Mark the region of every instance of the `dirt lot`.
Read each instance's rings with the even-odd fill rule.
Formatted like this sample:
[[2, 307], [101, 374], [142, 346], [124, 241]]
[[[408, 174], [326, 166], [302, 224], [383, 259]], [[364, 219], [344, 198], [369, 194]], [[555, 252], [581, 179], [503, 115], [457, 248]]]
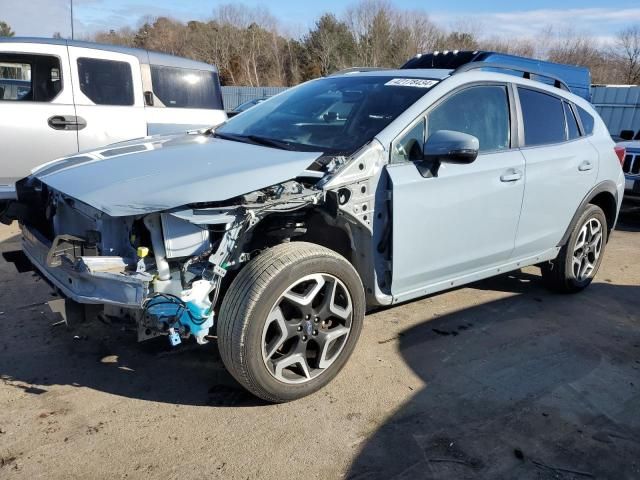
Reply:
[[583, 295], [557, 296], [542, 289], [537, 269], [529, 269], [369, 315], [356, 352], [341, 375], [326, 389], [306, 399], [285, 405], [265, 405], [245, 393], [224, 370], [214, 342], [206, 347], [188, 346], [170, 353], [163, 341], [140, 345], [122, 326], [92, 322], [65, 327], [47, 302], [55, 300], [49, 288], [20, 261], [17, 229], [4, 227], [0, 231], [0, 367], [0, 478], [110, 478], [236, 478], [240, 479], [509, 478], [640, 478], [640, 221], [631, 217], [614, 233], [596, 282]]

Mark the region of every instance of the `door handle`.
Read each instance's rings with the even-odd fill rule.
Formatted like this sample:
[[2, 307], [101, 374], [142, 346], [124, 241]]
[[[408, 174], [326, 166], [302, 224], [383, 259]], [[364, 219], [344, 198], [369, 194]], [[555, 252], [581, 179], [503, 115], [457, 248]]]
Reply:
[[506, 173], [505, 173], [500, 176], [500, 180], [503, 182], [514, 182], [520, 180], [522, 177], [522, 172], [517, 170], [512, 170]]
[[588, 171], [593, 169], [593, 164], [589, 161], [584, 161], [578, 166], [578, 170], [581, 171]]
[[48, 119], [48, 125], [52, 128], [56, 130], [80, 130], [86, 127], [88, 123], [82, 117], [72, 116], [55, 115]]

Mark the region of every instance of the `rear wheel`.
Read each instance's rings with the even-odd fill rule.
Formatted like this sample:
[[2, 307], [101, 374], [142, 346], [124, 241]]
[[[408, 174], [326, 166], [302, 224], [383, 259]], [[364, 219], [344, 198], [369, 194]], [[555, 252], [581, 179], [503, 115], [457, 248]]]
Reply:
[[608, 230], [606, 217], [601, 208], [595, 205], [588, 205], [578, 220], [567, 242], [561, 249], [556, 259], [542, 266], [542, 272], [543, 280], [550, 289], [563, 293], [575, 293], [587, 287], [593, 280], [601, 264], [606, 243]]
[[232, 375], [246, 388], [258, 397], [274, 402], [290, 401], [313, 393], [331, 381], [342, 368], [352, 353], [362, 328], [365, 307], [364, 292], [359, 276], [351, 264], [338, 254], [321, 246], [300, 242], [293, 242], [273, 247], [250, 262], [234, 280], [226, 294], [221, 307], [218, 328], [218, 343], [223, 362]]

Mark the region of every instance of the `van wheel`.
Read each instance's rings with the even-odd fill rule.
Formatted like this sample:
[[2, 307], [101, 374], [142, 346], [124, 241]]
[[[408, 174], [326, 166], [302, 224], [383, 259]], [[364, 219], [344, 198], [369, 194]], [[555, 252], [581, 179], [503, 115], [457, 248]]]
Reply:
[[541, 267], [543, 280], [550, 289], [562, 293], [576, 293], [587, 287], [593, 280], [601, 264], [608, 234], [606, 217], [601, 208], [590, 204], [586, 208], [578, 220], [567, 242], [561, 249], [557, 258]]
[[218, 344], [222, 360], [229, 372], [246, 388], [258, 397], [271, 402], [286, 402], [306, 396], [320, 389], [332, 380], [343, 367], [353, 351], [362, 328], [365, 309], [364, 289], [357, 272], [345, 258], [326, 248], [310, 243], [294, 242], [279, 245], [271, 248], [249, 262], [232, 282], [221, 304], [218, 327]]

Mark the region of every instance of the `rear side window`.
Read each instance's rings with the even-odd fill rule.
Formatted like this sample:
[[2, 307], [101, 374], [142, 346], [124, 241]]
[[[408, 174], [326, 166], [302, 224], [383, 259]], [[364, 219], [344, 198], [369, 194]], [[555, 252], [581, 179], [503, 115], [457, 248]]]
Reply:
[[559, 98], [537, 91], [531, 90], [526, 88], [518, 87], [518, 90], [524, 123], [525, 145], [530, 146], [558, 143], [566, 141], [565, 122], [565, 117], [563, 103]]
[[505, 86], [492, 86], [471, 87], [453, 95], [444, 101], [429, 113], [427, 121], [427, 138], [433, 133], [439, 130], [452, 130], [469, 134], [478, 138], [481, 152], [507, 149], [510, 145], [510, 123], [508, 98]]
[[222, 110], [222, 99], [217, 72], [151, 65], [151, 72], [154, 95], [168, 108], [197, 108]]
[[93, 102], [98, 105], [130, 106], [134, 104], [134, 97], [131, 67], [129, 63], [125, 62], [91, 58], [79, 58], [77, 61], [80, 84], [80, 88], [83, 94]]
[[577, 121], [571, 107], [567, 102], [563, 102], [565, 113], [566, 120], [567, 124], [567, 129], [568, 139], [571, 140], [578, 138], [580, 134]]
[[59, 58], [53, 56], [43, 55], [15, 54], [0, 54], [0, 100], [38, 102], [50, 102], [59, 94], [62, 89], [61, 67]]
[[582, 125], [584, 129], [586, 135], [590, 135], [593, 133], [594, 125], [594, 117], [589, 113], [581, 107], [577, 106], [578, 113], [580, 117]]

